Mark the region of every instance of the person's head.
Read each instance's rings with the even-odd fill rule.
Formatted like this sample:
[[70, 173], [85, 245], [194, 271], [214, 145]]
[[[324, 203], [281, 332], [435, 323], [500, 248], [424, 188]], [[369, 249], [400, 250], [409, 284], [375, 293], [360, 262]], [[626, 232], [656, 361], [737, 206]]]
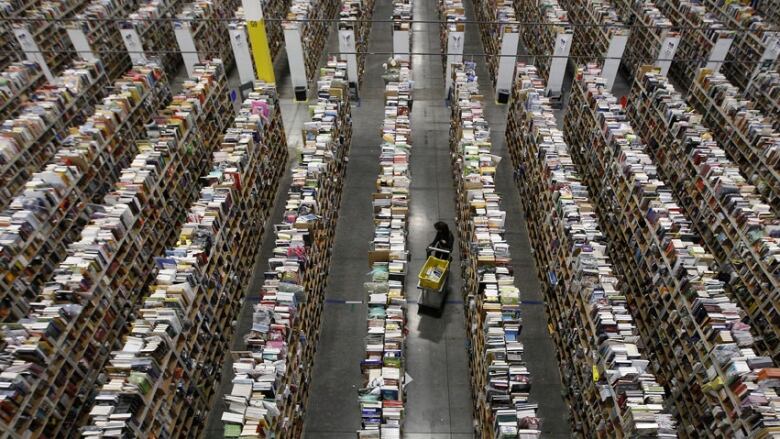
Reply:
[[449, 232], [449, 228], [447, 224], [447, 223], [441, 221], [434, 223], [434, 227], [437, 232], [441, 233], [445, 233]]

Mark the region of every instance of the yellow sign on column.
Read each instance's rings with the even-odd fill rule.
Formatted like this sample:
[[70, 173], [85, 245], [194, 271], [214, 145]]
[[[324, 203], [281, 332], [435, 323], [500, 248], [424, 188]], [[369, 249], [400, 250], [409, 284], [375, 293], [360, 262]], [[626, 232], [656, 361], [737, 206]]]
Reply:
[[272, 60], [265, 27], [264, 20], [247, 21], [247, 31], [254, 61], [256, 77], [260, 80], [270, 83], [275, 83], [275, 77]]

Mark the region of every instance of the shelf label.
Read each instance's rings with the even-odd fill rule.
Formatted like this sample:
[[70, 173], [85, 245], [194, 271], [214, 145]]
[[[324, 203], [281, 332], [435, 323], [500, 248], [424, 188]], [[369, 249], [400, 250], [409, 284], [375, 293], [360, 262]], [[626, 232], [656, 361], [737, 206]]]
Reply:
[[27, 26], [14, 28], [14, 33], [19, 44], [28, 60], [38, 63], [47, 79], [53, 81], [54, 77], [49, 68], [45, 59]]
[[675, 34], [673, 35], [668, 35], [663, 39], [655, 65], [661, 69], [661, 75], [666, 76], [670, 68], [677, 49], [678, 49], [680, 41], [680, 36]]
[[548, 83], [546, 91], [548, 95], [556, 96], [560, 95], [568, 61], [568, 57], [571, 49], [573, 38], [573, 33], [561, 33], [557, 35], [555, 39], [555, 46], [553, 52], [553, 57], [550, 64]]
[[248, 41], [245, 28], [242, 23], [230, 23], [229, 30], [229, 34], [231, 45], [234, 55], [239, 76], [240, 83], [245, 84], [255, 81], [255, 74]]
[[500, 56], [498, 60], [498, 68], [496, 78], [496, 84], [495, 89], [497, 99], [499, 93], [511, 94], [512, 85], [514, 78], [514, 74], [516, 62], [516, 57], [519, 40], [519, 32], [502, 33]]
[[359, 89], [358, 79], [359, 81], [358, 72], [357, 57], [356, 53], [355, 35], [354, 30], [338, 30], [339, 44], [339, 51], [343, 53], [339, 58], [347, 62], [347, 75], [348, 81], [355, 84], [355, 88]]
[[445, 92], [447, 97], [449, 97], [449, 93], [453, 85], [452, 74], [452, 65], [455, 64], [461, 63], [463, 58], [462, 56], [464, 47], [464, 41], [465, 33], [462, 31], [450, 31], [448, 34], [446, 60], [446, 64], [445, 80], [446, 88]]
[[201, 61], [200, 60], [196, 45], [191, 30], [191, 23], [188, 21], [174, 21], [174, 33], [187, 71], [188, 77], [193, 77], [195, 65]]
[[410, 61], [410, 38], [411, 32], [404, 30], [393, 30], [393, 51], [394, 57], [400, 60], [406, 61]]
[[284, 29], [285, 44], [288, 60], [290, 72], [291, 82], [294, 91], [298, 87], [308, 88], [306, 69], [303, 46], [300, 30], [298, 26], [291, 26]]
[[628, 39], [628, 34], [622, 35], [614, 35], [611, 37], [604, 64], [602, 71], [602, 76], [607, 80], [607, 89], [611, 91], [614, 84], [627, 43]]
[[93, 52], [87, 37], [84, 31], [81, 27], [68, 27], [66, 30], [67, 34], [80, 57], [87, 61], [94, 62], [98, 61], [98, 57]]
[[131, 60], [133, 64], [143, 64], [148, 61], [144, 51], [143, 45], [137, 32], [133, 26], [129, 28], [120, 28], [120, 32], [124, 44], [129, 54]]

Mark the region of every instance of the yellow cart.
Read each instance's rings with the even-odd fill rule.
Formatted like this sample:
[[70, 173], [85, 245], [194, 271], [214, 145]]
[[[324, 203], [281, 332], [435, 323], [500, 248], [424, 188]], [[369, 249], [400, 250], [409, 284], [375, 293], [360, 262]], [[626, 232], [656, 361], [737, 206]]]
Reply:
[[[419, 305], [434, 309], [441, 309], [443, 304], [449, 282], [449, 270], [452, 257], [450, 251], [433, 247], [427, 249], [432, 251], [433, 255], [429, 256], [426, 262], [421, 269], [418, 276], [418, 283], [417, 287], [421, 290], [421, 295]], [[435, 256], [437, 254], [446, 254], [448, 259], [442, 259]]]

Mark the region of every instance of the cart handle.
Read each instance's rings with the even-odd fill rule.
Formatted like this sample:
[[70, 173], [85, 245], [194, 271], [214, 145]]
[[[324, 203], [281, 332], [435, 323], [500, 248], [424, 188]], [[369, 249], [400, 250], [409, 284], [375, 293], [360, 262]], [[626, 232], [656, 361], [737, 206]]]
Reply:
[[451, 251], [445, 249], [441, 249], [437, 247], [432, 246], [428, 246], [426, 250], [430, 250], [447, 254], [451, 254]]

